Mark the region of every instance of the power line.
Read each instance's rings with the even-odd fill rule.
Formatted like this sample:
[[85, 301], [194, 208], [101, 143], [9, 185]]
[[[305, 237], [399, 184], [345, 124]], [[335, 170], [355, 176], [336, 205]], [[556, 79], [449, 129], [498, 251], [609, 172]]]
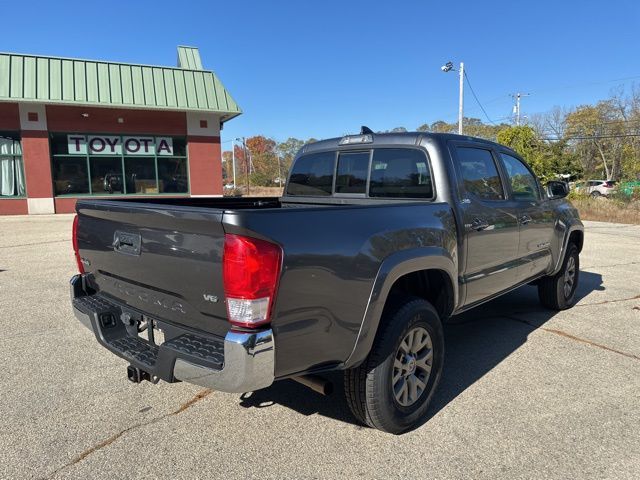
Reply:
[[470, 90], [474, 98], [482, 111], [487, 119], [491, 124], [496, 125], [494, 121], [490, 119], [486, 111], [481, 103], [478, 98], [471, 84], [468, 76], [465, 70], [464, 75]]
[[538, 90], [532, 90], [537, 95], [543, 92], [548, 92], [574, 88], [586, 86], [591, 86], [602, 85], [610, 83], [627, 81], [629, 80], [640, 79], [640, 75], [632, 76], [609, 80], [596, 82], [589, 82], [578, 84], [569, 85], [554, 87], [545, 88]]
[[619, 138], [636, 137], [640, 137], [640, 133], [628, 133], [626, 134], [621, 134], [599, 135], [577, 135], [557, 136], [541, 137], [540, 140], [552, 141], [569, 140], [589, 140], [607, 138]]

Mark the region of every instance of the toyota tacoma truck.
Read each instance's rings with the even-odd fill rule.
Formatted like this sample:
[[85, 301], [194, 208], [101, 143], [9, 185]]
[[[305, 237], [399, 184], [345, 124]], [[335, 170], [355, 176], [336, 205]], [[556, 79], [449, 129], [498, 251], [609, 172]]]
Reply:
[[422, 424], [442, 373], [445, 347], [442, 326], [449, 318], [526, 284], [537, 284], [541, 305], [558, 311], [575, 304], [584, 229], [575, 208], [566, 200], [567, 184], [552, 181], [544, 186], [517, 152], [496, 143], [461, 135], [416, 132], [376, 134], [363, 127], [362, 133], [308, 144], [296, 155], [281, 198], [233, 198], [81, 199], [73, 225], [73, 245], [79, 273], [71, 279], [72, 306], [77, 318], [94, 333], [98, 343], [129, 363], [127, 373], [131, 381], [188, 382], [224, 392], [247, 392], [268, 387], [280, 379], [294, 379], [322, 392], [328, 389], [322, 373], [343, 370], [346, 401], [359, 422], [387, 432], [401, 433]]

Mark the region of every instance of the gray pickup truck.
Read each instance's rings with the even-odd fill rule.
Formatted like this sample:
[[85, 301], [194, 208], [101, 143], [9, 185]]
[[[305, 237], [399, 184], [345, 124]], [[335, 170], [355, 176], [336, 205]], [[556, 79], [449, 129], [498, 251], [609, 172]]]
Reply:
[[329, 388], [321, 373], [342, 369], [347, 402], [359, 421], [387, 432], [400, 433], [420, 425], [440, 379], [444, 357], [443, 321], [525, 284], [537, 284], [541, 304], [557, 311], [575, 304], [584, 229], [574, 208], [564, 199], [568, 188], [558, 181], [542, 186], [526, 163], [511, 149], [485, 140], [451, 134], [409, 133], [375, 134], [363, 129], [362, 133], [305, 145], [295, 159], [282, 198], [172, 198], [117, 200], [84, 199], [78, 202], [72, 240], [80, 273], [71, 279], [72, 306], [78, 319], [93, 331], [99, 343], [129, 363], [128, 374], [130, 381], [184, 381], [225, 392], [247, 392], [267, 387], [277, 380], [291, 378], [322, 392]]

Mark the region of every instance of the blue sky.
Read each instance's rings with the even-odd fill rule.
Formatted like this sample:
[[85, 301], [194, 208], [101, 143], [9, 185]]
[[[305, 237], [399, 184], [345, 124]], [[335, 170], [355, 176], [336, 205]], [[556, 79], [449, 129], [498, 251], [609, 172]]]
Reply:
[[[378, 131], [400, 126], [410, 129], [439, 119], [454, 122], [457, 115], [457, 74], [440, 72], [442, 63], [464, 61], [472, 85], [492, 121], [511, 115], [512, 100], [507, 94], [518, 91], [532, 93], [522, 102], [522, 114], [542, 113], [557, 105], [570, 107], [603, 99], [618, 85], [640, 84], [640, 3], [632, 1], [496, 1], [442, 2], [394, 1], [312, 2], [296, 1], [166, 2], [162, 1], [94, 2], [3, 2], [3, 13], [17, 21], [3, 22], [0, 50], [174, 66], [177, 44], [199, 46], [205, 67], [216, 72], [245, 113], [226, 124], [222, 137], [224, 143], [235, 137], [262, 134], [283, 140], [290, 136], [325, 138], [358, 131], [363, 123]], [[467, 89], [465, 114], [486, 120]]]

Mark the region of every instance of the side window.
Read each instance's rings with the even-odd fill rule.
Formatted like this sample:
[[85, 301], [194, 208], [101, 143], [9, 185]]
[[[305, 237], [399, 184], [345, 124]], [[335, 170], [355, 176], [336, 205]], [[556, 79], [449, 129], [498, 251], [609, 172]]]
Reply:
[[535, 201], [540, 199], [540, 193], [536, 179], [529, 169], [517, 158], [501, 152], [501, 156], [510, 181], [512, 191], [515, 200]]
[[484, 200], [505, 200], [504, 191], [493, 156], [490, 150], [470, 147], [456, 147], [457, 154], [465, 190], [470, 193]]
[[370, 151], [363, 152], [343, 152], [339, 154], [338, 161], [336, 181], [335, 193], [347, 193], [366, 194], [366, 184], [369, 165]]
[[432, 182], [427, 157], [422, 151], [405, 148], [390, 148], [388, 149], [375, 149], [371, 169], [369, 196], [374, 197], [407, 198], [433, 198]]
[[332, 194], [333, 180], [333, 176], [335, 161], [335, 152], [321, 152], [302, 156], [297, 159], [294, 164], [290, 175], [287, 193], [289, 195], [328, 196]]

